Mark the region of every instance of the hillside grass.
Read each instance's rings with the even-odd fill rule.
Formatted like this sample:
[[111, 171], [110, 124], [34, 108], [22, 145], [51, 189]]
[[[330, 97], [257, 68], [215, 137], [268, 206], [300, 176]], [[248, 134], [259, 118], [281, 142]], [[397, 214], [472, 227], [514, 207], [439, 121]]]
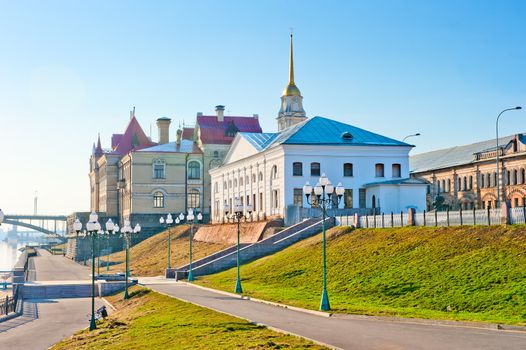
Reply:
[[[335, 228], [328, 231], [327, 259], [328, 263], [328, 292], [333, 312], [342, 313], [479, 321], [522, 325], [526, 325], [526, 226], [471, 226], [442, 228], [420, 227], [411, 227], [388, 229], [352, 229], [348, 227]], [[322, 248], [321, 234], [296, 244], [284, 250], [241, 267], [242, 284], [245, 294], [258, 298], [305, 308], [318, 310], [322, 286]], [[235, 286], [236, 268], [198, 279], [197, 284], [232, 292]]]
[[122, 301], [122, 292], [107, 299], [118, 309], [105, 320], [99, 323], [96, 330], [92, 332], [84, 330], [54, 345], [51, 349], [56, 350], [73, 349], [77, 350], [90, 349], [111, 350], [124, 349], [128, 350], [139, 349], [275, 349], [289, 348], [304, 349], [326, 349], [321, 346], [300, 338], [276, 332], [249, 322], [166, 296], [141, 287], [132, 287], [129, 301]]
[[[130, 267], [133, 276], [155, 276], [164, 275], [167, 264], [168, 234], [168, 229], [133, 246], [130, 250]], [[189, 262], [189, 226], [185, 225], [181, 225], [170, 229], [171, 231], [171, 266], [176, 267], [183, 266]], [[193, 257], [194, 261], [228, 247], [228, 245], [193, 241]], [[125, 251], [110, 254], [110, 273], [115, 272], [121, 272], [125, 271]], [[101, 262], [100, 273], [106, 273], [106, 262], [107, 256], [101, 256]], [[101, 240], [101, 249], [104, 249], [105, 243]]]

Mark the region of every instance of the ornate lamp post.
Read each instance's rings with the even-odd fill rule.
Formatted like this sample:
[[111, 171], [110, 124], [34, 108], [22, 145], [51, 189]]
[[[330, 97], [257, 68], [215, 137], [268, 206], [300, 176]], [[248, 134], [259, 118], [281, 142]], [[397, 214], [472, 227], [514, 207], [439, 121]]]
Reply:
[[132, 229], [131, 225], [129, 220], [124, 220], [124, 227], [120, 230], [123, 237], [125, 245], [125, 289], [124, 298], [125, 300], [129, 299], [128, 287], [129, 283], [128, 284], [129, 274], [129, 250], [131, 242], [131, 235], [140, 233], [141, 229], [140, 225], [138, 224]]
[[[307, 203], [313, 207], [320, 206], [322, 210], [322, 228], [323, 250], [323, 288], [320, 306], [320, 310], [325, 311], [331, 310], [326, 286], [326, 238], [325, 221], [327, 214], [327, 209], [334, 206], [338, 207], [345, 190], [340, 182], [335, 189], [325, 174], [322, 175], [314, 188], [315, 201], [314, 199], [309, 201], [313, 189], [308, 182], [303, 186], [303, 191], [306, 197]], [[334, 200], [333, 195], [337, 195], [337, 201]]]
[[[245, 208], [239, 197], [236, 197], [234, 201], [234, 209], [231, 215], [232, 218], [236, 219], [237, 223], [237, 278], [235, 290], [236, 293], [241, 294], [242, 290], [240, 274], [240, 222], [241, 218], [249, 218], [253, 210], [253, 206], [249, 204]], [[232, 210], [225, 200], [224, 206], [224, 210], [226, 217]], [[249, 216], [245, 216], [244, 209], [248, 212]]]
[[109, 262], [110, 253], [108, 252], [110, 249], [110, 240], [113, 235], [113, 234], [117, 234], [119, 232], [119, 228], [117, 224], [114, 224], [110, 218], [106, 223], [105, 226], [107, 234], [105, 237], [106, 237], [106, 243], [107, 241], [106, 247], [107, 253], [106, 272], [109, 272]]
[[[194, 216], [194, 209], [190, 208], [188, 211], [188, 215], [186, 216], [187, 222], [191, 224], [191, 229], [189, 239], [189, 244], [190, 242], [189, 249], [190, 247], [189, 256], [189, 270], [188, 281], [193, 283], [194, 279], [192, 269], [192, 262], [193, 250], [192, 246], [193, 240], [193, 236], [194, 224], [200, 222], [203, 218], [201, 212]], [[184, 219], [184, 215], [182, 212], [179, 217], [179, 218], [176, 219], [176, 222], [182, 221]]]
[[171, 214], [169, 213], [166, 218], [166, 220], [164, 217], [160, 217], [159, 221], [161, 225], [165, 225], [163, 226], [168, 229], [168, 234], [167, 263], [167, 269], [171, 269], [171, 232], [170, 227], [171, 227], [173, 223], [173, 219]]
[[501, 199], [500, 192], [500, 180], [499, 159], [499, 134], [498, 132], [499, 120], [502, 114], [508, 111], [517, 110], [521, 110], [522, 108], [521, 106], [517, 106], [513, 108], [507, 108], [500, 112], [496, 120], [496, 173], [497, 201], [497, 208], [500, 208]]
[[[98, 220], [98, 215], [96, 212], [92, 212], [89, 216], [89, 220], [86, 225], [87, 235], [91, 237], [92, 249], [92, 282], [91, 305], [91, 309], [90, 330], [96, 329], [95, 314], [95, 247], [96, 241], [99, 236], [99, 231], [101, 230], [101, 226]], [[77, 219], [74, 225], [76, 232], [80, 232], [82, 225]], [[80, 227], [79, 231], [76, 229]]]

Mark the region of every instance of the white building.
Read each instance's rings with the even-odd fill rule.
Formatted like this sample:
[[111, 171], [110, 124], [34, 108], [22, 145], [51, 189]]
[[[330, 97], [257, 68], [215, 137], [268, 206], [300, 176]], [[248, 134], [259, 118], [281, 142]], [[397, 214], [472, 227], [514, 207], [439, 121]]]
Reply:
[[426, 182], [409, 178], [409, 151], [414, 146], [343, 123], [322, 117], [307, 119], [302, 104], [302, 97], [294, 82], [291, 36], [290, 76], [289, 83], [283, 92], [281, 108], [277, 118], [279, 131], [275, 133], [237, 133], [222, 165], [210, 171], [212, 186], [212, 222], [222, 222], [224, 218], [223, 208], [225, 204], [232, 206], [236, 197], [241, 198], [243, 204], [253, 204], [255, 219], [276, 216], [283, 217], [288, 206], [309, 206], [301, 189], [308, 180], [313, 187], [324, 172], [334, 185], [341, 182], [346, 190], [339, 207], [343, 209], [374, 208], [382, 212], [399, 212], [411, 207], [421, 210], [426, 209]]

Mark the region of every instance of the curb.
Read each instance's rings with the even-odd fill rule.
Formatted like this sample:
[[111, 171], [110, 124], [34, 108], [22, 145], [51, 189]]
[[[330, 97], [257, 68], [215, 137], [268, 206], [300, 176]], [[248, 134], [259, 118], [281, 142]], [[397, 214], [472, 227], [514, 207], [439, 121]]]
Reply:
[[[201, 307], [223, 314], [240, 319], [247, 321], [252, 324], [259, 326], [261, 326], [279, 333], [290, 335], [313, 342], [313, 343], [335, 350], [344, 350], [344, 349], [307, 337], [298, 334], [274, 327], [243, 317], [220, 310], [183, 299], [181, 299], [163, 292], [158, 291], [146, 285], [142, 286], [155, 292], [168, 297], [172, 298]], [[219, 294], [227, 295], [232, 294], [227, 292], [223, 292]], [[191, 284], [187, 282], [176, 282], [183, 284]], [[233, 294], [238, 297], [240, 296]]]

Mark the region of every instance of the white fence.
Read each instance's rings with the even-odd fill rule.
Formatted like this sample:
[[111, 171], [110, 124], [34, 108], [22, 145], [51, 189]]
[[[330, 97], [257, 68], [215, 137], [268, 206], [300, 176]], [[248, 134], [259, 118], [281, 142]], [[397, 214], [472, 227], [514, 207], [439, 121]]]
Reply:
[[[501, 216], [501, 209], [480, 209], [478, 210], [440, 211], [424, 212], [418, 212], [414, 214], [414, 226], [451, 226], [474, 225], [498, 225], [506, 223]], [[358, 216], [359, 223], [359, 227], [368, 228], [378, 228], [401, 227], [408, 225], [409, 217], [408, 212], [401, 212], [397, 213], [382, 213], [375, 215]], [[526, 207], [517, 207], [508, 209], [508, 216], [507, 223], [512, 224], [526, 224]], [[358, 226], [355, 222], [355, 216], [344, 215], [340, 215], [335, 217], [337, 225], [342, 226]]]

